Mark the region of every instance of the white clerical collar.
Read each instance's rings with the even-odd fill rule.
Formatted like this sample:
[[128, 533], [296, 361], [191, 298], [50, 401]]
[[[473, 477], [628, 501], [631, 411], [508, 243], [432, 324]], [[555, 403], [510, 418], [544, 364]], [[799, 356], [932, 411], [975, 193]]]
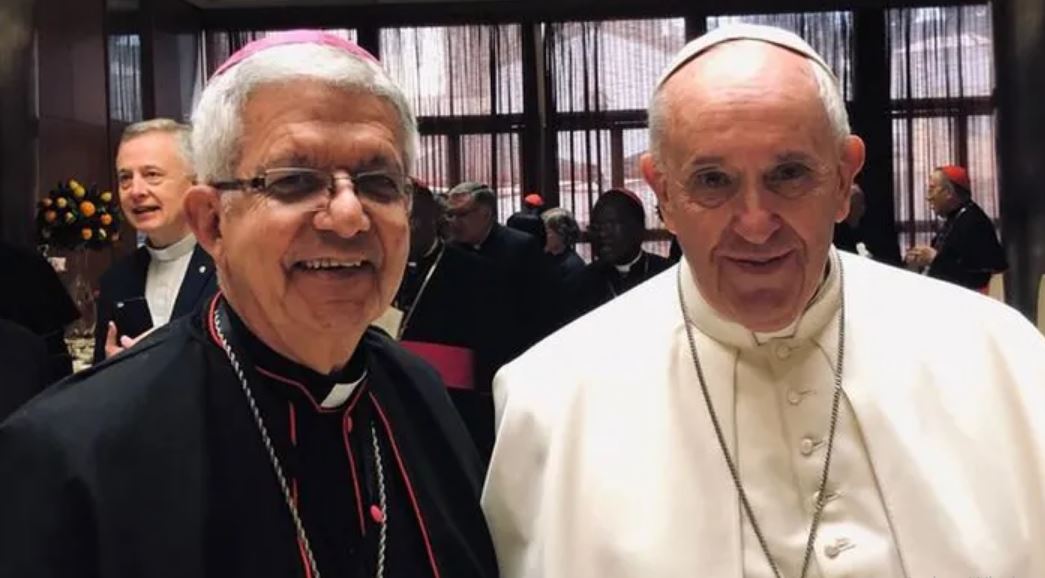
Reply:
[[635, 257], [628, 263], [621, 265], [615, 265], [615, 267], [620, 274], [625, 275], [630, 271], [631, 267], [635, 265], [643, 256], [643, 252], [644, 251], [640, 250]]
[[327, 396], [320, 404], [323, 409], [330, 409], [338, 407], [344, 404], [349, 398], [355, 390], [357, 386], [365, 380], [367, 376], [365, 370], [363, 374], [359, 379], [349, 383], [336, 383]]
[[740, 348], [750, 348], [775, 338], [808, 339], [818, 334], [836, 315], [840, 304], [841, 290], [839, 257], [836, 250], [832, 247], [829, 252], [828, 273], [803, 313], [788, 327], [774, 332], [758, 334], [733, 321], [726, 319], [705, 300], [695, 282], [692, 271], [684, 258], [680, 262], [683, 294], [693, 322], [700, 331], [721, 342]]
[[192, 252], [195, 249], [196, 243], [195, 235], [189, 234], [180, 240], [163, 248], [153, 248], [147, 242], [145, 246], [152, 259], [159, 261], [173, 261], [185, 256]]

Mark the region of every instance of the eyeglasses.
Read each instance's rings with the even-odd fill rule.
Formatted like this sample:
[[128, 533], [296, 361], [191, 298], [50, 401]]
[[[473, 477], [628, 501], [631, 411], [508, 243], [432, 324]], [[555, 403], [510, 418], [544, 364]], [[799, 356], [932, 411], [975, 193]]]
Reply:
[[362, 172], [353, 175], [343, 171], [333, 172], [308, 168], [293, 167], [268, 169], [250, 179], [240, 179], [210, 183], [214, 188], [224, 191], [234, 190], [259, 191], [275, 199], [289, 204], [309, 198], [320, 192], [335, 193], [337, 181], [346, 180], [352, 183], [354, 193], [361, 198], [381, 204], [390, 204], [408, 198], [410, 184], [403, 174], [381, 171]]

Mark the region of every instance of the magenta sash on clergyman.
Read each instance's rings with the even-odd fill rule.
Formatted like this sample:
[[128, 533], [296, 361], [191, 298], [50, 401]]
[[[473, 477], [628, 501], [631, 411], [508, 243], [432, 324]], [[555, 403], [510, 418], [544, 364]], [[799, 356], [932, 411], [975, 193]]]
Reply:
[[411, 341], [400, 341], [401, 346], [424, 359], [434, 367], [448, 387], [459, 389], [474, 390], [475, 386], [474, 372], [475, 358], [474, 352], [467, 348], [427, 342]]

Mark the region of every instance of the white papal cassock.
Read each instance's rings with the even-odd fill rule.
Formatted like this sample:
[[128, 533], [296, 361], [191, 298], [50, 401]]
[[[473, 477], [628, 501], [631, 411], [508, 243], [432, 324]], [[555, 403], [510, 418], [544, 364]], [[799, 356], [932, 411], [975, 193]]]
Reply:
[[758, 336], [718, 316], [701, 297], [684, 262], [558, 332], [503, 369], [494, 380], [499, 432], [482, 500], [504, 578], [770, 577], [772, 573], [742, 511], [704, 402], [688, 346], [676, 288], [679, 272], [709, 390], [757, 519], [784, 576], [798, 576], [826, 447], [837, 345], [841, 258], [847, 314], [842, 399], [825, 506], [809, 576], [1045, 577], [1045, 338], [1013, 309], [968, 290], [832, 251], [830, 272], [800, 322], [784, 335]]

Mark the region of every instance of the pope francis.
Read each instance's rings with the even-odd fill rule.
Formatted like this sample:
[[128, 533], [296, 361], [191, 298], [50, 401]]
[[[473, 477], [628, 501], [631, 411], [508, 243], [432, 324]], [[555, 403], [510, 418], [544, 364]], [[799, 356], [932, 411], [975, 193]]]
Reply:
[[494, 382], [499, 432], [482, 501], [506, 578], [831, 577], [1045, 577], [1045, 339], [1015, 311], [980, 294], [831, 250], [832, 225], [847, 216], [850, 187], [864, 160], [864, 144], [851, 133], [837, 82], [822, 58], [798, 37], [775, 28], [738, 25], [715, 30], [684, 47], [656, 85], [650, 108], [650, 150], [640, 165], [685, 256], [680, 264], [558, 332], [503, 369]]

